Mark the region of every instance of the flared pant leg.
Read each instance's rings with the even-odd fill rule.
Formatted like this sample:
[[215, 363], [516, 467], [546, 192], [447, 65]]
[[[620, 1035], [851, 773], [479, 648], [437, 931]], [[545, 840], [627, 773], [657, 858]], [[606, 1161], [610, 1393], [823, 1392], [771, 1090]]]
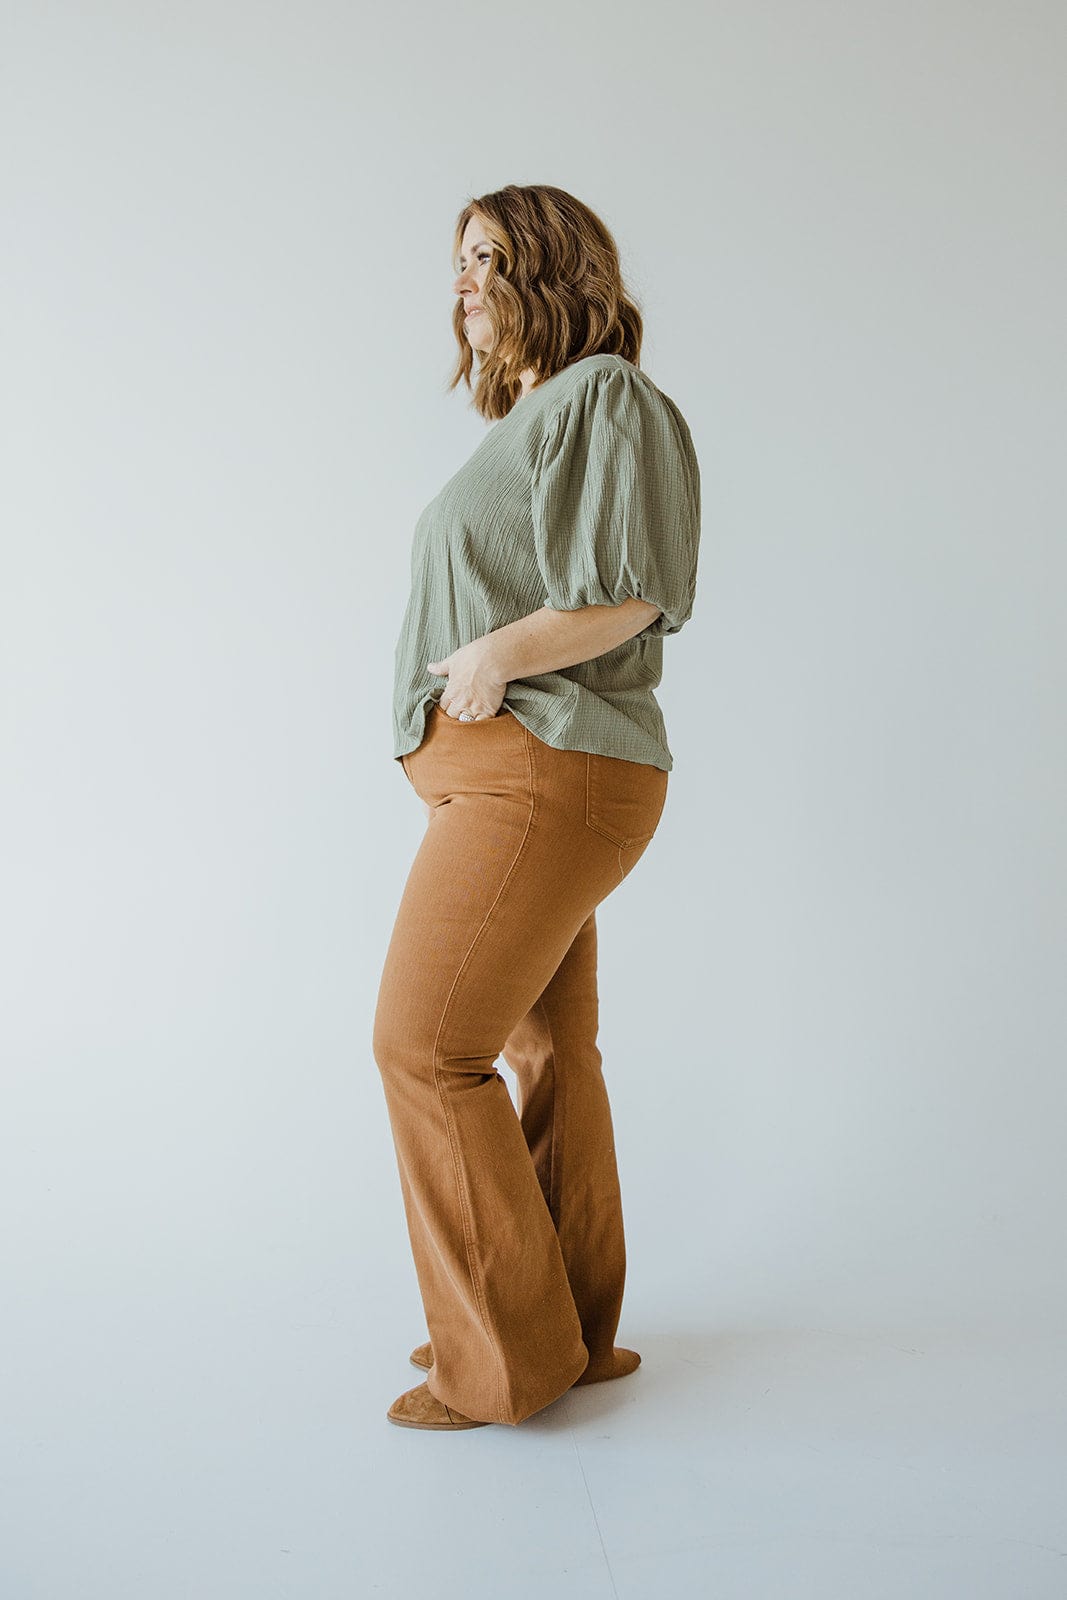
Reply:
[[[433, 813], [407, 879], [384, 963], [374, 1024], [373, 1050], [382, 1076], [417, 1277], [435, 1358], [426, 1383], [435, 1397], [476, 1420], [517, 1423], [563, 1394], [587, 1368], [591, 1358], [551, 1206], [506, 1083], [494, 1067], [509, 1039], [545, 992], [598, 903], [622, 881], [652, 837], [664, 802], [667, 774], [650, 766], [552, 749], [534, 737], [512, 714], [463, 725], [435, 707], [422, 745], [404, 760], [404, 770]], [[605, 1102], [588, 1093], [567, 1119], [565, 1160], [596, 1167], [595, 1146], [603, 1138]], [[606, 1213], [585, 1219], [612, 1234], [621, 1216], [611, 1195]], [[622, 1241], [609, 1239], [608, 1258], [617, 1262]]]
[[598, 1044], [597, 925], [594, 911], [586, 919], [539, 999], [510, 1035], [501, 1054], [517, 1078], [520, 1123], [558, 1239], [589, 1359], [580, 1381], [589, 1382], [615, 1374], [614, 1347], [622, 1306], [626, 1267], [625, 1237], [612, 1115]]

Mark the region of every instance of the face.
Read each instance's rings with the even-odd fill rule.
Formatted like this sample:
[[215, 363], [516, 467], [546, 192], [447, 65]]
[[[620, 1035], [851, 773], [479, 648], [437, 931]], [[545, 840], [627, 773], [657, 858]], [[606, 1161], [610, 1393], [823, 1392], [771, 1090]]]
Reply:
[[488, 314], [478, 308], [481, 304], [481, 291], [486, 277], [493, 248], [485, 238], [485, 226], [477, 216], [473, 216], [466, 226], [461, 243], [460, 273], [454, 281], [454, 290], [462, 299], [466, 310], [470, 313], [465, 318], [464, 327], [468, 341], [474, 349], [485, 352], [492, 346], [493, 332]]

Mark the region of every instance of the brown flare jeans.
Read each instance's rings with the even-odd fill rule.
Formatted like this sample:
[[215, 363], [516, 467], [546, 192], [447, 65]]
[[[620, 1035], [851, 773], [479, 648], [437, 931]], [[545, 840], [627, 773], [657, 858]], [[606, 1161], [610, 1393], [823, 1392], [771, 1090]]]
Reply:
[[[433, 1396], [475, 1420], [516, 1424], [561, 1396], [573, 1383], [609, 1375], [626, 1274], [623, 1219], [610, 1108], [598, 1050], [597, 933], [594, 908], [625, 879], [653, 838], [665, 803], [668, 773], [654, 766], [588, 752], [558, 750], [533, 735], [505, 706], [494, 718], [461, 723], [435, 703], [420, 747], [402, 758], [404, 773], [433, 811], [405, 884], [382, 973], [373, 1029], [373, 1051], [383, 1082], [414, 1263], [435, 1362], [425, 1379]], [[518, 1080], [518, 1108], [495, 1064], [501, 1055]]]

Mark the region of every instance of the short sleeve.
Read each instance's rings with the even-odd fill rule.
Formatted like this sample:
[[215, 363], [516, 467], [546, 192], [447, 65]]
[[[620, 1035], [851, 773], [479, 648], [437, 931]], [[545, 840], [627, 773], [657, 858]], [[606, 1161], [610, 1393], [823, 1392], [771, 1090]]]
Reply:
[[631, 596], [658, 606], [661, 613], [634, 637], [645, 638], [678, 632], [691, 614], [695, 595], [700, 527], [700, 477], [690, 431], [678, 408], [637, 368], [614, 365], [593, 369], [551, 418], [535, 466], [532, 499], [535, 550], [549, 608], [571, 611], [589, 605], [618, 605]]

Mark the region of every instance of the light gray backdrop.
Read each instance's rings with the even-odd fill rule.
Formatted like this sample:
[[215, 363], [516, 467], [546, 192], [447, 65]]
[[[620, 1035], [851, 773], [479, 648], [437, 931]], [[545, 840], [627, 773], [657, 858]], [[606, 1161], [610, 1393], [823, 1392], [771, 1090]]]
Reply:
[[[664, 1383], [649, 1429], [674, 1398], [696, 1460], [724, 1426], [715, 1388], [688, 1413], [685, 1378], [746, 1362], [756, 1402], [768, 1391], [766, 1352], [821, 1351], [828, 1391], [866, 1350], [896, 1351], [903, 1397], [924, 1352], [967, 1352], [1014, 1349], [1011, 1380], [994, 1364], [943, 1423], [967, 1455], [1005, 1445], [1038, 1483], [1063, 1441], [1063, 1389], [1043, 1381], [980, 1433], [981, 1400], [1058, 1352], [1064, 1331], [1064, 429], [1063, 8], [1052, 4], [829, 4], [369, 8], [195, 3], [178, 7], [10, 3], [3, 8], [4, 409], [2, 659], [4, 1373], [8, 1597], [414, 1593], [405, 1531], [451, 1490], [418, 1474], [464, 1445], [471, 1481], [529, 1512], [533, 1427], [436, 1439], [387, 1427], [385, 1406], [418, 1378], [404, 1357], [425, 1336], [370, 1030], [379, 968], [424, 815], [391, 754], [391, 669], [416, 514], [476, 445], [485, 424], [445, 385], [453, 357], [451, 227], [467, 196], [511, 182], [555, 182], [592, 204], [614, 231], [647, 323], [642, 365], [689, 418], [703, 469], [704, 520], [697, 607], [683, 634], [665, 641], [662, 700], [675, 761], [662, 829], [630, 880], [600, 909], [602, 1046], [615, 1109], [631, 1259], [621, 1338], [645, 1355], [638, 1379], [565, 1398], [568, 1418], [611, 1420]], [[435, 1594], [646, 1594], [672, 1559], [649, 1482], [593, 1535], [586, 1520], [521, 1581], [505, 1549], [483, 1592], [454, 1556]], [[1001, 1528], [1008, 1593], [1050, 1594], [1062, 1546], [1048, 1520]], [[859, 1592], [823, 1550], [816, 1592]], [[719, 1492], [674, 1504], [712, 1517]]]

